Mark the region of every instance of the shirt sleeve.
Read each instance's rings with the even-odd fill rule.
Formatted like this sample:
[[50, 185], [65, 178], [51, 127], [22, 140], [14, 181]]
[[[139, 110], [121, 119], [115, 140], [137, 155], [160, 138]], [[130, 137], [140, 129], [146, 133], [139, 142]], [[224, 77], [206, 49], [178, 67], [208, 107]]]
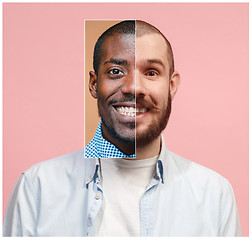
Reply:
[[232, 237], [236, 236], [240, 236], [242, 235], [238, 211], [233, 190], [231, 184], [227, 181], [225, 190], [222, 199], [221, 206], [222, 204], [221, 217], [220, 236], [228, 236]]
[[10, 198], [8, 204], [3, 223], [3, 236], [36, 236], [36, 228], [38, 216], [38, 206], [37, 201], [34, 190], [30, 181], [28, 177], [23, 173], [19, 178], [15, 185]]

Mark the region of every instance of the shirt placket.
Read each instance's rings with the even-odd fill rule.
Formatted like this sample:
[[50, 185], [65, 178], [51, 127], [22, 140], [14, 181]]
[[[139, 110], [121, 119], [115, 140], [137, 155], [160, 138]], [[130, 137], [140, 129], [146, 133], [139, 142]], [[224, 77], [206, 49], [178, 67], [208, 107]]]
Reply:
[[159, 183], [160, 183], [160, 179], [155, 175], [155, 176], [151, 181], [146, 190], [141, 198], [140, 203], [140, 235], [143, 236], [153, 236], [153, 211], [154, 195]]
[[90, 196], [89, 200], [91, 204], [90, 205], [90, 206], [87, 217], [87, 236], [95, 236], [96, 232], [95, 223], [97, 215], [102, 206], [103, 197], [103, 193], [102, 189], [100, 185], [100, 178], [99, 169], [100, 167], [97, 163], [95, 173], [92, 179], [88, 181], [87, 180], [86, 187], [90, 192], [89, 196]]
[[153, 236], [153, 212], [154, 200], [154, 196], [159, 184], [161, 183], [163, 184], [164, 183], [163, 172], [163, 164], [161, 160], [158, 160], [156, 166], [156, 173], [147, 187], [143, 195], [140, 200], [140, 235], [143, 236]]

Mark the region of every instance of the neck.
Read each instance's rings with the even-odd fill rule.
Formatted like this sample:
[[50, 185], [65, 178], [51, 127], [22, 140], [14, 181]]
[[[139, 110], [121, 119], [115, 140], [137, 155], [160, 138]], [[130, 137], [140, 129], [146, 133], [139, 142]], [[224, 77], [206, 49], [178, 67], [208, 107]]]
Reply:
[[136, 145], [136, 160], [143, 159], [151, 158], [156, 156], [160, 154], [161, 146], [161, 136], [159, 136], [147, 145], [139, 147], [137, 146], [137, 142]]
[[109, 133], [106, 127], [102, 124], [102, 134], [104, 138], [105, 139], [110, 142], [114, 145], [122, 152], [127, 155], [131, 155], [135, 153], [136, 153], [136, 158], [134, 158], [135, 160], [152, 158], [158, 155], [159, 155], [161, 148], [161, 135], [160, 135], [155, 139], [146, 145], [142, 146], [138, 146], [137, 143], [137, 139], [136, 142], [136, 147], [135, 144], [135, 140], [131, 143], [122, 141], [119, 139], [115, 137], [110, 134]]

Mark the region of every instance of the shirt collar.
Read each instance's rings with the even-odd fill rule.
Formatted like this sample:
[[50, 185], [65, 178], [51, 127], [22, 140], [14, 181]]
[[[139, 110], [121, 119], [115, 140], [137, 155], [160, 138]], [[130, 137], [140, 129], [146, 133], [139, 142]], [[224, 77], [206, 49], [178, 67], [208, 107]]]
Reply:
[[[165, 141], [163, 136], [161, 133], [161, 149], [160, 153], [156, 166], [156, 175], [160, 181], [160, 182], [164, 184], [166, 182], [168, 171], [168, 164], [169, 152], [166, 147]], [[95, 182], [100, 181], [100, 162], [99, 158], [96, 158], [96, 160], [89, 158], [91, 159], [87, 159], [91, 165], [87, 168], [89, 172], [87, 175], [88, 177], [86, 181], [87, 186], [89, 182], [93, 181]], [[101, 124], [100, 122], [99, 126]]]
[[102, 121], [100, 121], [96, 131], [95, 135], [93, 139], [94, 143], [100, 158], [124, 158], [129, 157], [134, 158], [135, 156], [135, 154], [129, 155], [127, 155], [122, 152], [111, 143], [106, 140], [103, 138], [101, 126], [102, 126]]
[[167, 150], [165, 141], [163, 136], [161, 133], [161, 149], [159, 157], [157, 162], [156, 169], [156, 173], [157, 175], [160, 179], [162, 183], [165, 183], [166, 181], [167, 176], [168, 172], [168, 165], [169, 151]]

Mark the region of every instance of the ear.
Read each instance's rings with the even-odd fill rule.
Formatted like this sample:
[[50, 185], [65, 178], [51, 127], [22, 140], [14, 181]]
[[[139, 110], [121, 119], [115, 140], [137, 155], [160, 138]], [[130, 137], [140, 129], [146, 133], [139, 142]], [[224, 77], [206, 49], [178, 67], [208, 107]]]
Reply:
[[96, 76], [95, 72], [91, 71], [89, 73], [90, 78], [89, 81], [89, 90], [92, 96], [96, 99], [97, 99], [97, 74]]
[[174, 71], [171, 77], [170, 84], [170, 91], [171, 99], [173, 99], [174, 98], [179, 86], [181, 81], [180, 78], [180, 74], [176, 71]]

